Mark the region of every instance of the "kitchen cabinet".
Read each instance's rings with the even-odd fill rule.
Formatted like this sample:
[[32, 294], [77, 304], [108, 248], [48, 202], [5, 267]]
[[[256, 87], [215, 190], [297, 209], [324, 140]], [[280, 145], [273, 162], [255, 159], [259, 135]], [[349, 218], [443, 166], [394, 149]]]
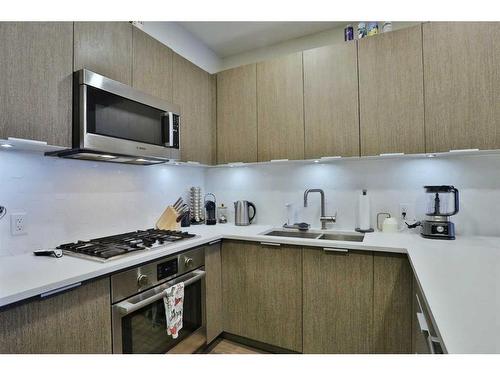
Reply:
[[111, 329], [110, 283], [108, 277], [84, 284], [77, 288], [52, 296], [14, 306], [0, 311], [0, 353], [24, 354], [59, 353], [81, 354], [86, 353], [112, 353]]
[[221, 241], [205, 246], [205, 260], [206, 282], [206, 316], [207, 338], [207, 343], [209, 343], [222, 333], [223, 327], [222, 293], [221, 254]]
[[500, 69], [500, 22], [431, 22], [423, 25], [423, 46], [425, 97], [426, 152], [448, 151], [452, 149], [500, 149], [500, 143]]
[[324, 156], [359, 156], [359, 127], [358, 94], [357, 49], [356, 42], [352, 42], [327, 46], [304, 51], [303, 55], [304, 73], [304, 95], [305, 159], [318, 158]]
[[304, 248], [303, 254], [303, 353], [321, 353], [325, 354], [342, 353], [348, 354], [361, 353], [369, 353], [373, 350], [371, 337], [373, 312], [373, 256], [371, 252], [365, 251], [352, 251], [346, 252], [324, 251], [320, 248]]
[[257, 162], [257, 131], [256, 64], [251, 64], [240, 67], [223, 71], [217, 74], [217, 163], [222, 164], [232, 162]]
[[192, 63], [175, 53], [173, 53], [173, 102], [181, 107], [181, 134], [180, 138], [181, 152], [181, 159], [184, 161], [194, 161], [206, 164], [213, 164], [215, 161], [215, 130], [214, 113], [215, 109], [214, 105], [215, 101], [215, 79], [206, 72]]
[[303, 83], [302, 52], [300, 52], [279, 58], [257, 63], [257, 102], [258, 136], [258, 161], [267, 161], [275, 159], [304, 159], [304, 127], [303, 104]]
[[362, 39], [358, 41], [359, 89], [361, 156], [376, 155], [383, 153], [418, 153], [425, 152], [424, 141], [423, 67], [422, 58], [422, 40], [421, 25]]
[[0, 105], [2, 112], [0, 119], [0, 138], [11, 137], [43, 141], [51, 145], [71, 147], [71, 118], [72, 86], [73, 24], [66, 22], [0, 22], [0, 39], [2, 43], [2, 52], [0, 56]]
[[412, 347], [412, 272], [407, 256], [402, 254], [380, 253], [374, 252], [374, 263], [373, 278], [374, 282], [373, 305], [373, 353], [411, 353]]
[[170, 102], [172, 101], [172, 51], [166, 46], [136, 27], [133, 27], [133, 43], [132, 82], [134, 87], [148, 94], [164, 100]]
[[413, 281], [412, 298], [412, 353], [419, 354], [431, 354], [427, 343], [425, 334], [422, 332], [418, 321], [417, 314], [422, 313], [422, 310], [420, 309], [419, 302], [417, 299], [417, 293], [418, 285], [416, 280], [414, 277]]
[[301, 248], [283, 245], [279, 246], [269, 246], [251, 242], [229, 241], [224, 241], [222, 247], [222, 279], [224, 308], [224, 331], [232, 334], [241, 336], [267, 344], [298, 352], [302, 352], [302, 255]]
[[112, 79], [128, 85], [132, 85], [132, 38], [133, 26], [127, 22], [74, 22], [74, 70], [85, 68]]

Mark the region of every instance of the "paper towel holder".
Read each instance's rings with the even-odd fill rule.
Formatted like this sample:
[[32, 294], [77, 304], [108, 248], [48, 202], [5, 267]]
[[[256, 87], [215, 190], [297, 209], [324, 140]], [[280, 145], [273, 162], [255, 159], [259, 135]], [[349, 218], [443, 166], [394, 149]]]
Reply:
[[[362, 233], [369, 233], [374, 232], [374, 228], [362, 229], [358, 227], [359, 228], [355, 228], [355, 231]], [[365, 198], [368, 199], [367, 194], [367, 189], [363, 189], [362, 191], [362, 195], [360, 197], [360, 205], [361, 203], [361, 198]], [[368, 217], [369, 215], [369, 209], [368, 211]], [[369, 200], [368, 203], [369, 205]]]

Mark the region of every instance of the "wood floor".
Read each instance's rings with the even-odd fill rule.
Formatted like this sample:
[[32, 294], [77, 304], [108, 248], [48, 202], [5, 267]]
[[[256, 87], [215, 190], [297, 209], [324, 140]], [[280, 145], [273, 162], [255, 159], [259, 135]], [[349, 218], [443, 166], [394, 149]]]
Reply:
[[268, 353], [260, 350], [250, 347], [225, 339], [221, 339], [221, 340], [208, 350], [206, 354], [265, 354]]

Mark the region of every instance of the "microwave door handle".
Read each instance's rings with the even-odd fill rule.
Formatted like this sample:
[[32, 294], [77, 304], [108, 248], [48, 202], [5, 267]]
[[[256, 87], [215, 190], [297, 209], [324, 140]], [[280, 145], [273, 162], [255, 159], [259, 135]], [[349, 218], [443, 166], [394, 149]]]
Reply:
[[164, 145], [168, 147], [173, 147], [173, 114], [170, 112], [165, 112], [167, 113], [163, 114], [161, 118], [162, 134], [163, 139], [162, 140]]
[[[116, 306], [122, 314], [123, 316], [127, 315], [148, 305], [162, 298], [166, 295], [166, 289], [180, 282], [177, 278], [167, 283], [166, 288], [154, 295], [136, 303], [132, 303], [127, 300], [120, 302]], [[184, 281], [184, 285], [187, 286], [205, 277], [206, 272], [201, 270], [195, 270], [190, 274], [194, 274], [194, 276]]]

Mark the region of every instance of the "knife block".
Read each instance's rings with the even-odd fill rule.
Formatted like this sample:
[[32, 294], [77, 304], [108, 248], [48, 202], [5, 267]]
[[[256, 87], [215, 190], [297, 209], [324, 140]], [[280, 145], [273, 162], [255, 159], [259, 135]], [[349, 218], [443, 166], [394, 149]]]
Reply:
[[167, 207], [162, 214], [156, 223], [156, 227], [157, 229], [166, 230], [180, 230], [180, 222], [177, 222], [178, 212], [171, 206], [167, 206]]

